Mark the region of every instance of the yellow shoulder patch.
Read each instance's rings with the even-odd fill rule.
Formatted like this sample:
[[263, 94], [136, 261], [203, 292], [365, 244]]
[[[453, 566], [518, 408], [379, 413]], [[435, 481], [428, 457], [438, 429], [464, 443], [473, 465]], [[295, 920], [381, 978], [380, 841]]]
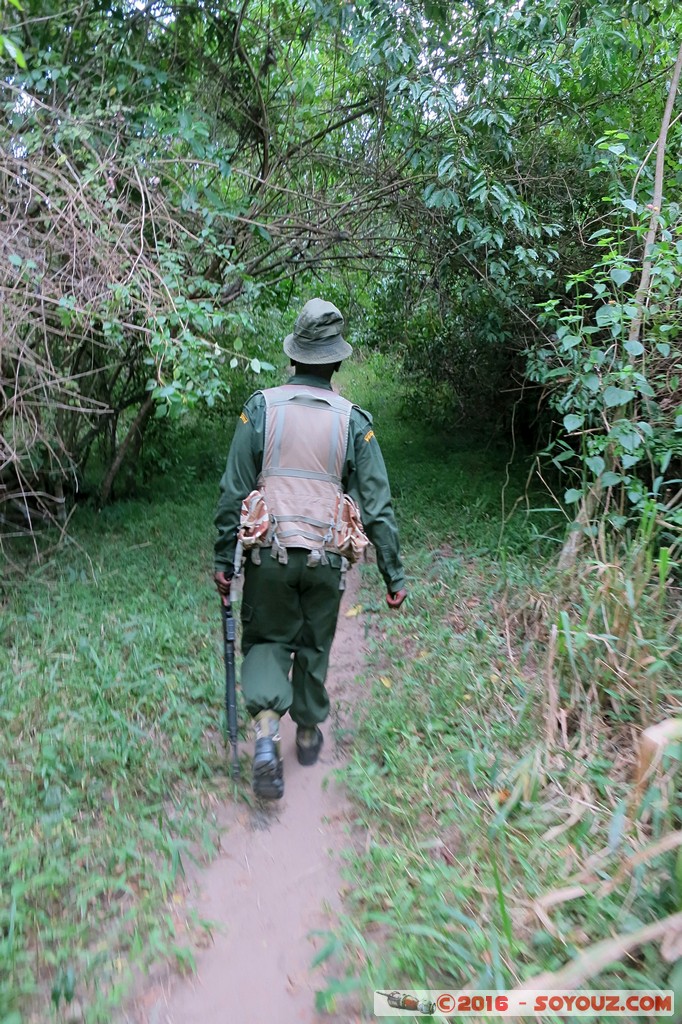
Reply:
[[239, 417], [240, 419], [244, 424], [248, 423], [248, 418], [244, 412], [242, 412]]
[[364, 437], [364, 440], [367, 442], [371, 441], [371, 439], [375, 436], [374, 431], [370, 429]]

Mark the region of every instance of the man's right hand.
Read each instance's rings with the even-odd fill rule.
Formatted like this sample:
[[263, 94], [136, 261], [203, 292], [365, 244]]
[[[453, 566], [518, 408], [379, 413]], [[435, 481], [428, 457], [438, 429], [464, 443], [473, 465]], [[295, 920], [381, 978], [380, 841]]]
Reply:
[[390, 609], [399, 609], [407, 596], [407, 591], [404, 587], [395, 594], [387, 593], [386, 600]]
[[221, 596], [223, 604], [228, 605], [230, 602], [230, 591], [232, 579], [232, 576], [223, 571], [216, 571], [214, 574], [214, 582]]

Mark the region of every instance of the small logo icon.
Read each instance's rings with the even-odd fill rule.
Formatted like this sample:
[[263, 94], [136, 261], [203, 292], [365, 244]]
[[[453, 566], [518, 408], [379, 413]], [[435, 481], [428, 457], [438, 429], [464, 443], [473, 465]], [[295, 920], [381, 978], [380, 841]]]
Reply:
[[397, 991], [390, 992], [379, 992], [376, 994], [385, 996], [389, 1007], [407, 1010], [426, 1015], [431, 1015], [435, 1013], [436, 1009], [436, 1003], [426, 1000], [420, 1000], [414, 995]]

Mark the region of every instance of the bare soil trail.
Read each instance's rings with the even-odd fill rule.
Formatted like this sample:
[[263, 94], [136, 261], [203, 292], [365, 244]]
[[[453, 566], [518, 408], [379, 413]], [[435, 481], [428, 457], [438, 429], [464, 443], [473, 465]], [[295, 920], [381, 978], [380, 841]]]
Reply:
[[[170, 973], [149, 983], [123, 1018], [130, 1024], [292, 1024], [329, 1024], [330, 1018], [315, 1012], [315, 991], [324, 987], [325, 965], [311, 967], [315, 954], [325, 942], [323, 933], [332, 927], [340, 908], [342, 889], [340, 851], [348, 845], [349, 805], [342, 788], [332, 777], [344, 759], [332, 736], [332, 724], [351, 698], [362, 690], [352, 682], [364, 669], [364, 638], [361, 618], [344, 614], [356, 603], [360, 580], [358, 571], [349, 573], [331, 657], [328, 685], [334, 711], [323, 727], [325, 742], [317, 766], [300, 767], [295, 753], [295, 727], [287, 715], [282, 724], [285, 789], [283, 800], [250, 808], [244, 804], [227, 804], [220, 816], [226, 827], [219, 857], [191, 880], [188, 909], [195, 907], [200, 917], [216, 923], [210, 946], [195, 950], [197, 973], [189, 978]], [[350, 1024], [358, 1018], [345, 1014], [342, 1024]]]

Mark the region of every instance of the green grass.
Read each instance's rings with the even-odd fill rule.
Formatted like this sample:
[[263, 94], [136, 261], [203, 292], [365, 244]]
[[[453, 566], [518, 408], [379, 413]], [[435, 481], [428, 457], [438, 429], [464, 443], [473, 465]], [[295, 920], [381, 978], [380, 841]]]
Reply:
[[175, 481], [160, 481], [155, 501], [125, 501], [97, 514], [85, 508], [77, 510], [72, 541], [13, 591], [2, 618], [0, 713], [4, 738], [0, 752], [0, 798], [3, 806], [0, 869], [0, 1022], [14, 1021], [19, 1008], [30, 1008], [38, 996], [38, 1019], [47, 1020], [43, 989], [55, 985], [55, 1003], [72, 987], [88, 1002], [88, 1021], [106, 1021], [128, 978], [126, 964], [177, 951], [171, 894], [189, 856], [213, 851], [217, 828], [204, 800], [207, 787], [223, 772], [220, 619], [211, 581], [212, 512], [226, 445], [224, 438], [210, 465], [193, 474], [185, 464]]

